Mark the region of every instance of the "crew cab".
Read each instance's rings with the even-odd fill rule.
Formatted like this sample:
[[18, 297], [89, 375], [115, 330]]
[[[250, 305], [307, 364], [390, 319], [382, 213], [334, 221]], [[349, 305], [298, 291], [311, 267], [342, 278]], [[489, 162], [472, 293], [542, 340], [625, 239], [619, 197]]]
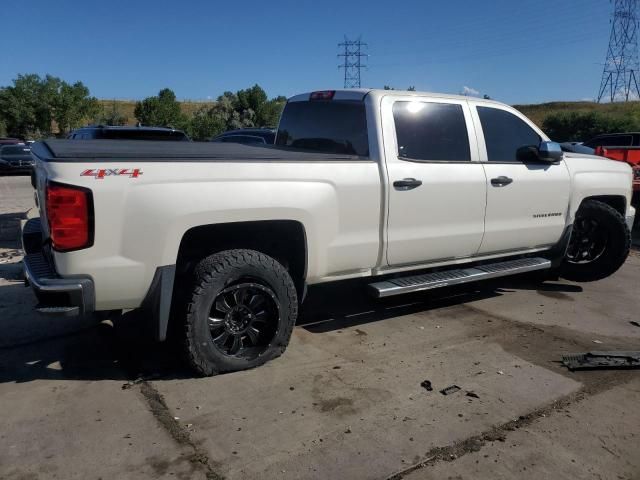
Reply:
[[164, 340], [169, 330], [181, 336], [187, 358], [197, 372], [207, 375], [255, 367], [281, 354], [287, 346], [308, 286], [356, 278], [376, 298], [526, 272], [545, 271], [577, 281], [592, 281], [612, 275], [624, 262], [630, 249], [630, 230], [635, 212], [630, 204], [632, 177], [629, 165], [595, 156], [565, 153], [525, 116], [509, 106], [488, 100], [430, 93], [374, 90], [334, 90], [306, 93], [290, 98], [283, 111], [273, 147], [220, 143], [46, 140], [32, 146], [36, 162], [34, 181], [41, 216], [24, 225], [25, 273], [40, 302], [38, 311], [74, 314], [141, 309], [153, 320], [155, 338]]

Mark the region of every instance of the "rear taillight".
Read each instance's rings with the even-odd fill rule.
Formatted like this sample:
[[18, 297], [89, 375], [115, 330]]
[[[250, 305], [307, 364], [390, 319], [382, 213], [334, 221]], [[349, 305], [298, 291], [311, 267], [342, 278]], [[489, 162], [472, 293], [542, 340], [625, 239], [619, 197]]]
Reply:
[[46, 207], [50, 236], [53, 248], [58, 251], [70, 251], [89, 247], [93, 244], [92, 197], [90, 190], [80, 187], [49, 183], [46, 192]]

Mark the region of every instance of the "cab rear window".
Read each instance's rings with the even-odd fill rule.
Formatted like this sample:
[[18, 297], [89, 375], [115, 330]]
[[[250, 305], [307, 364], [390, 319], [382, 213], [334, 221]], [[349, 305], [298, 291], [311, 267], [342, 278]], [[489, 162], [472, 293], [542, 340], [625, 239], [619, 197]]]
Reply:
[[291, 102], [286, 105], [281, 118], [275, 144], [277, 145], [317, 152], [354, 155], [365, 157], [369, 156], [369, 150], [365, 106], [362, 101], [328, 101]]

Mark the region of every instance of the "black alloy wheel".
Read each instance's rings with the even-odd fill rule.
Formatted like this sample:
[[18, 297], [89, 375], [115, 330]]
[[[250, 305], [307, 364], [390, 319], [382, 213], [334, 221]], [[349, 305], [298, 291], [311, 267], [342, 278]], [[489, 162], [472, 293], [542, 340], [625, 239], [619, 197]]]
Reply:
[[208, 322], [209, 329], [213, 343], [218, 350], [225, 355], [249, 359], [260, 355], [271, 343], [280, 328], [280, 305], [275, 294], [270, 288], [251, 281], [244, 281], [223, 289], [216, 297], [213, 302], [209, 313]]
[[580, 218], [576, 220], [567, 252], [567, 262], [577, 264], [590, 263], [601, 257], [607, 247], [609, 233], [596, 219], [587, 217], [588, 218]]

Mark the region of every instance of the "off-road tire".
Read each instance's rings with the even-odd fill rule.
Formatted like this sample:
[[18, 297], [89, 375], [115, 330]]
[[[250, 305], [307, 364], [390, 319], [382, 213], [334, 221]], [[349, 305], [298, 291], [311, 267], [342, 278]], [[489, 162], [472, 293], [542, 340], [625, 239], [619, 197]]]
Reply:
[[[182, 334], [188, 364], [200, 375], [207, 376], [253, 368], [279, 356], [284, 352], [289, 342], [298, 312], [298, 302], [295, 286], [287, 270], [276, 260], [258, 251], [243, 249], [223, 251], [209, 256], [200, 261], [194, 269], [194, 283], [186, 302], [186, 312]], [[280, 324], [271, 342], [259, 356], [249, 359], [226, 355], [219, 351], [213, 343], [208, 324], [209, 311], [218, 294], [230, 286], [247, 278], [268, 288], [274, 293], [280, 307]]]
[[624, 263], [629, 253], [631, 244], [631, 234], [623, 216], [611, 206], [602, 202], [594, 200], [586, 200], [580, 207], [576, 215], [575, 223], [584, 218], [591, 218], [598, 222], [606, 231], [607, 239], [605, 248], [601, 255], [590, 263], [573, 263], [566, 257], [561, 268], [561, 276], [566, 279], [581, 282], [595, 281], [608, 277], [618, 270]]

